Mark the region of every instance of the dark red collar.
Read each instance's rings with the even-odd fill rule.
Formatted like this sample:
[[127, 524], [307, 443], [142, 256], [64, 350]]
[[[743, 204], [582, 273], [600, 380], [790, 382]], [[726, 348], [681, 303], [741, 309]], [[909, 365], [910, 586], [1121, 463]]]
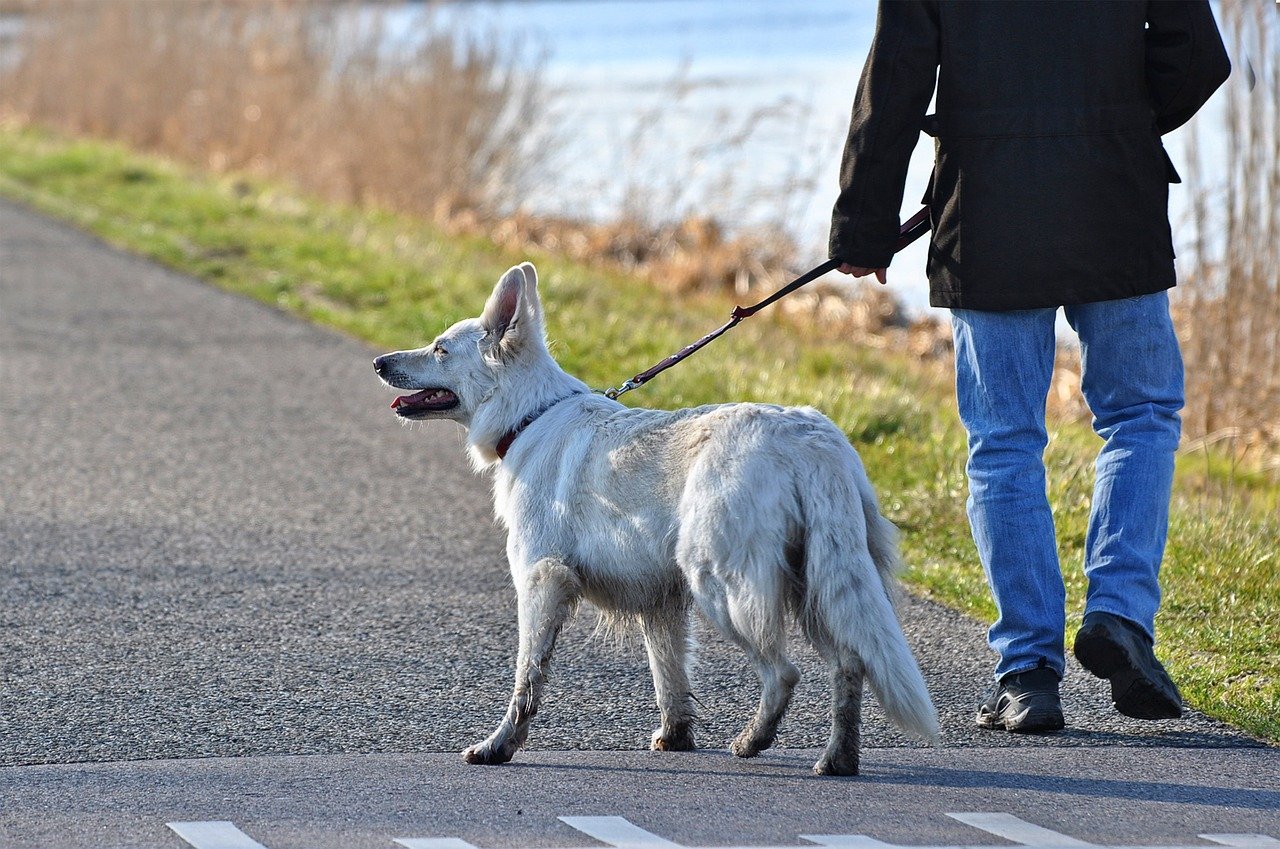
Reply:
[[508, 431], [501, 437], [496, 446], [495, 451], [500, 460], [504, 459], [511, 446], [519, 435], [538, 418], [563, 401], [583, 393], [579, 391], [562, 397], [526, 417], [514, 428]]

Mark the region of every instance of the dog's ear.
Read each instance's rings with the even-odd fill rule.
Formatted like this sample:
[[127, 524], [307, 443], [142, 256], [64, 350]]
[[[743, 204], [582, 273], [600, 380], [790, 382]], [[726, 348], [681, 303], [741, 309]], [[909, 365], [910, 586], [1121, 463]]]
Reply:
[[525, 279], [524, 302], [536, 327], [533, 332], [541, 334], [542, 330], [543, 318], [543, 310], [538, 289], [538, 275], [535, 267], [531, 262], [525, 261], [517, 267], [523, 271]]
[[[535, 313], [530, 307], [530, 281], [521, 265], [508, 270], [497, 283], [486, 304], [480, 320], [486, 332], [488, 350], [496, 352], [505, 351], [510, 353], [518, 349], [530, 333], [537, 334], [540, 323], [540, 306]], [[536, 300], [536, 289], [532, 298]]]
[[518, 322], [526, 285], [526, 278], [522, 269], [518, 266], [510, 269], [501, 277], [488, 299], [480, 319], [483, 326], [495, 340], [502, 337]]

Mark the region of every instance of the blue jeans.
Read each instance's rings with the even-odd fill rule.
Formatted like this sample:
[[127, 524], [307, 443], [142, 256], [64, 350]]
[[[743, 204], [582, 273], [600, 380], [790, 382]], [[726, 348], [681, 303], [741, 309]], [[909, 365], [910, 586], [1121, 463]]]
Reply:
[[[972, 532], [999, 615], [987, 638], [999, 656], [996, 677], [1047, 665], [1061, 675], [1064, 669], [1065, 593], [1057, 552], [1053, 517], [1047, 497], [1043, 452], [1046, 445], [1045, 406], [1053, 369], [1056, 312], [1055, 308], [1002, 312], [952, 309], [958, 406], [969, 436], [968, 511]], [[1105, 440], [1096, 462], [1096, 479], [1085, 546], [1086, 612], [1109, 612], [1138, 624], [1154, 638], [1154, 619], [1160, 600], [1158, 573], [1165, 547], [1175, 453], [1180, 437], [1184, 391], [1182, 358], [1169, 314], [1166, 292], [1144, 296], [1064, 307], [1067, 320], [1080, 337], [1083, 393], [1093, 415], [1093, 428]]]

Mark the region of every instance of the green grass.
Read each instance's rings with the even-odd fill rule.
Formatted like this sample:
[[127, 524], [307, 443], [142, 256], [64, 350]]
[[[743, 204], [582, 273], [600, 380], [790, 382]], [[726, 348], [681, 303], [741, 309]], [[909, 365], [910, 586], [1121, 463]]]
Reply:
[[[732, 304], [723, 296], [672, 298], [622, 274], [593, 269], [552, 255], [515, 256], [481, 239], [447, 236], [419, 219], [317, 203], [278, 187], [240, 178], [216, 178], [104, 143], [68, 140], [35, 131], [0, 128], [0, 193], [88, 229], [106, 240], [212, 282], [390, 349], [417, 345], [459, 318], [476, 314], [501, 271], [527, 257], [539, 265], [554, 353], [565, 368], [597, 387], [614, 385], [722, 322]], [[664, 408], [736, 399], [814, 405], [837, 421], [858, 447], [888, 512], [903, 530], [909, 582], [919, 591], [985, 620], [994, 614], [964, 517], [964, 436], [956, 418], [949, 378], [902, 355], [873, 350], [765, 313], [626, 400]], [[1160, 651], [1192, 705], [1270, 740], [1280, 740], [1280, 591], [1280, 488], [1262, 476], [1238, 471], [1221, 455], [1198, 453], [1181, 458], [1164, 580], [1167, 598], [1159, 621]], [[1084, 427], [1056, 424], [1047, 455], [1072, 619], [1078, 623], [1085, 589], [1080, 567], [1097, 439]]]

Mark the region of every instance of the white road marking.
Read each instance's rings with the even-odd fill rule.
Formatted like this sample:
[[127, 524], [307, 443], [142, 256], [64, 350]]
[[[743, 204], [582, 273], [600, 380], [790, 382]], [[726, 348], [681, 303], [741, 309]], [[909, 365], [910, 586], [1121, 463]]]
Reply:
[[200, 821], [196, 822], [172, 822], [165, 824], [184, 841], [196, 849], [267, 849], [263, 845], [252, 839], [229, 821]]
[[[1013, 842], [1038, 849], [1198, 849], [1207, 849], [1203, 846], [1105, 846], [1089, 843], [1033, 824], [1011, 815], [1002, 813], [971, 812], [946, 814], [950, 818]], [[683, 846], [654, 834], [618, 816], [578, 817], [559, 817], [558, 819], [577, 831], [617, 849], [688, 849]], [[267, 849], [229, 821], [167, 822], [168, 827], [194, 849]], [[888, 843], [863, 835], [847, 834], [843, 835], [799, 835], [800, 839], [831, 849], [1009, 849], [1005, 846], [952, 845], [948, 846], [910, 846]], [[1198, 834], [1201, 839], [1233, 849], [1280, 849], [1280, 840], [1261, 834], [1223, 834]], [[458, 838], [397, 838], [393, 841], [404, 849], [478, 849], [475, 845]], [[723, 847], [723, 849], [794, 849], [794, 847]]]
[[892, 845], [864, 835], [799, 835], [800, 839], [815, 843], [819, 845], [833, 849], [897, 849]]
[[971, 812], [973, 813], [947, 813], [948, 817], [1013, 842], [1028, 846], [1052, 847], [1089, 847], [1095, 845], [1033, 824], [1009, 814], [999, 813]]
[[558, 819], [573, 828], [597, 840], [621, 849], [680, 849], [680, 844], [669, 841], [643, 829], [618, 816], [562, 817]]

